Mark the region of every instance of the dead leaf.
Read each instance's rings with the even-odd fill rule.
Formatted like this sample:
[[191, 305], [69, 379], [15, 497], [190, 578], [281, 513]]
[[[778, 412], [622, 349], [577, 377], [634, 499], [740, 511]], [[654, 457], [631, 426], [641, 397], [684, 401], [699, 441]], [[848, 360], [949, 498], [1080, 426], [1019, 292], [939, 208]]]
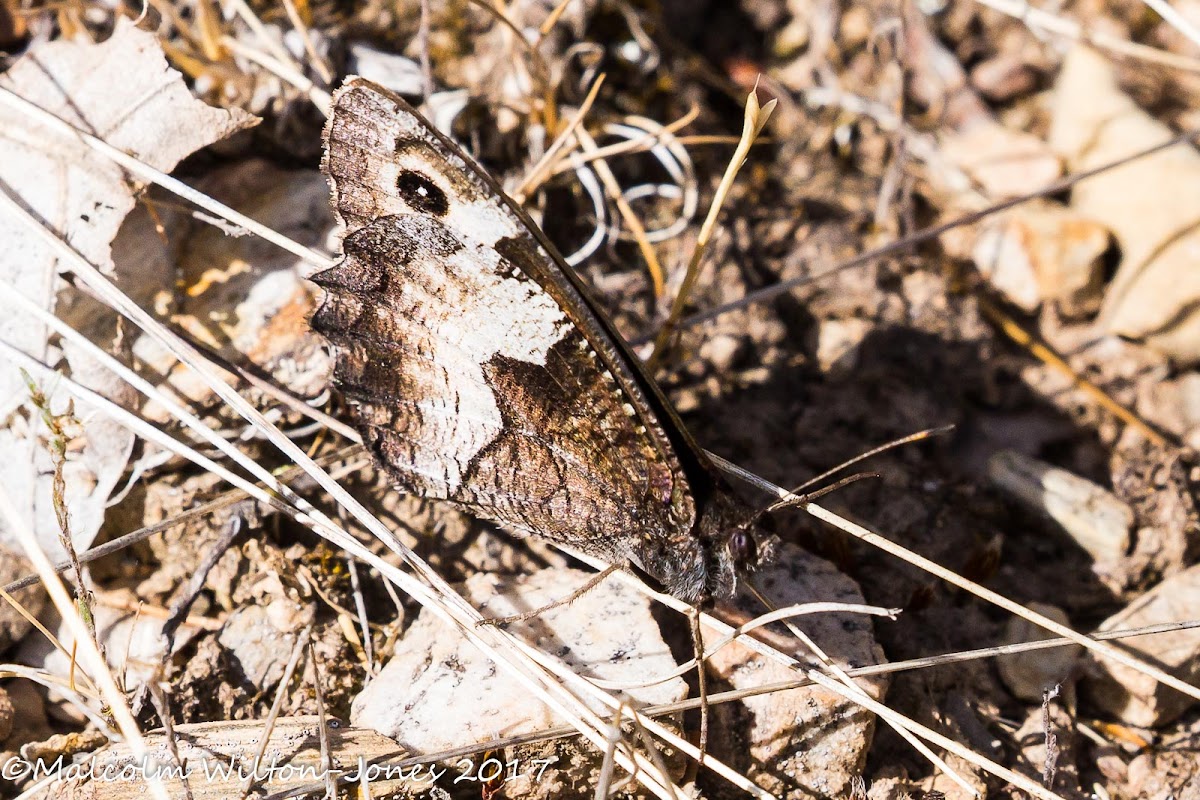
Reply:
[[[253, 123], [245, 113], [211, 108], [192, 97], [179, 73], [169, 68], [155, 37], [120, 19], [111, 38], [99, 45], [68, 40], [37, 44], [0, 79], [1, 86], [161, 170], [171, 170], [183, 157]], [[0, 186], [95, 265], [125, 283], [138, 282], [137, 263], [115, 269], [109, 245], [134, 205], [137, 188], [119, 167], [97, 155], [77, 139], [52, 132], [25, 115], [6, 107], [0, 109]], [[29, 395], [17, 369], [0, 364], [0, 415], [9, 421], [0, 434], [0, 479], [35, 527], [36, 534], [53, 558], [63, 556], [49, 493], [50, 459], [45, 447], [36, 441], [41, 425], [31, 418], [18, 419], [17, 411]], [[67, 501], [76, 548], [88, 547], [102, 523], [104, 505], [120, 478], [133, 444], [133, 435], [113, 423], [100, 418], [83, 420], [82, 436], [68, 459]], [[18, 219], [0, 216], [0, 278], [43, 308], [53, 311], [66, 291], [57, 275], [55, 256]], [[0, 316], [0, 338], [48, 364], [58, 361], [45, 326], [6, 306]], [[113, 377], [68, 349], [65, 358], [76, 380], [119, 401], [133, 402]], [[87, 315], [99, 331], [112, 327], [107, 312]], [[51, 394], [51, 407], [63, 411], [66, 399]]]
[[[166, 643], [162, 633], [165, 618], [140, 609], [138, 600], [128, 589], [97, 594], [92, 609], [97, 638], [107, 654], [117, 676], [129, 687], [135, 687], [154, 676], [165, 651]], [[53, 675], [68, 678], [80, 665], [71, 658], [75, 639], [70, 628], [58, 621], [55, 636], [67, 651], [57, 650], [42, 636], [28, 636], [18, 651], [19, 662], [42, 669]], [[195, 625], [184, 621], [176, 631], [172, 653], [177, 652], [202, 631]]]
[[[1170, 148], [1079, 183], [1072, 191], [1072, 207], [1111, 229], [1121, 247], [1122, 261], [1104, 299], [1099, 321], [1107, 332], [1143, 341], [1183, 364], [1200, 362], [1200, 269], [1195, 268], [1200, 252], [1200, 154], [1184, 144]], [[1145, 113], [1118, 87], [1112, 67], [1103, 56], [1082, 46], [1072, 50], [1061, 72], [1055, 92], [1051, 145], [1067, 159], [1074, 171], [1083, 171], [1136, 153], [1169, 140], [1174, 134], [1168, 127]]]

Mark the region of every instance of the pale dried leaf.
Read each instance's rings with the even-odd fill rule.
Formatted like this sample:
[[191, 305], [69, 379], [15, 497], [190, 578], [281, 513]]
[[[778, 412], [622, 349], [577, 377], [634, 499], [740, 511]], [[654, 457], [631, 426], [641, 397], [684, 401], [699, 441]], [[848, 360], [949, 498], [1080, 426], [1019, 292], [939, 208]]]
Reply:
[[[0, 85], [79, 128], [101, 138], [161, 170], [171, 170], [183, 157], [254, 122], [247, 114], [211, 108], [191, 96], [179, 73], [169, 68], [155, 37], [120, 19], [112, 37], [102, 44], [62, 41], [37, 44], [0, 79]], [[122, 171], [75, 138], [56, 134], [18, 111], [0, 108], [0, 186], [92, 262], [112, 274], [111, 242], [135, 202], [136, 187]], [[43, 443], [35, 441], [39, 427], [17, 417], [28, 394], [17, 370], [0, 364], [0, 413], [7, 421], [0, 433], [0, 479], [34, 525], [39, 539], [55, 558], [62, 555], [49, 492], [50, 460]], [[101, 525], [104, 506], [120, 478], [134, 441], [132, 435], [104, 419], [84, 420], [82, 443], [69, 453], [67, 501], [75, 546], [87, 548]], [[16, 218], [0, 216], [0, 276], [43, 308], [54, 310], [64, 286], [57, 276], [55, 256]], [[0, 317], [0, 338], [49, 363], [57, 361], [46, 327], [6, 307]], [[122, 390], [105, 371], [94, 368], [68, 349], [67, 362], [78, 381], [120, 401]], [[65, 400], [57, 396], [51, 405], [60, 411], [66, 406]], [[89, 315], [101, 331], [105, 316]]]
[[[97, 636], [115, 673], [131, 688], [153, 677], [164, 654], [165, 642], [162, 632], [164, 621], [162, 617], [138, 613], [138, 600], [127, 589], [98, 595], [92, 609]], [[26, 665], [37, 667], [65, 679], [81, 667], [77, 662], [73, 663], [70, 654], [74, 648], [74, 638], [68, 626], [59, 622], [55, 635], [67, 652], [55, 649], [43, 636], [28, 636], [18, 651], [18, 661]], [[194, 625], [184, 622], [175, 633], [173, 652], [178, 652], [201, 631]]]
[[[1195, 268], [1200, 247], [1200, 154], [1188, 146], [1175, 146], [1079, 183], [1072, 191], [1072, 207], [1111, 228], [1120, 245], [1123, 258], [1104, 300], [1099, 322], [1108, 332], [1144, 341], [1181, 363], [1200, 362], [1200, 269]], [[1073, 170], [1082, 172], [1161, 144], [1174, 136], [1172, 130], [1142, 110], [1119, 88], [1111, 64], [1101, 54], [1077, 46], [1066, 60], [1056, 88], [1051, 144], [1067, 158]]]

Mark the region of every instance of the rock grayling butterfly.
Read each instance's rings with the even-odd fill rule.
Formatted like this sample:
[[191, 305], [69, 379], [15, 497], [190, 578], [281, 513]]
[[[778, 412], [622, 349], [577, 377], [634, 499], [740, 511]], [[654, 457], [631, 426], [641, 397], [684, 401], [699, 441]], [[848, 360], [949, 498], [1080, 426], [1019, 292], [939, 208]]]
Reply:
[[755, 566], [761, 549], [749, 524], [756, 514], [738, 499], [682, 426], [677, 414], [545, 235], [478, 165], [393, 92], [353, 76], [335, 95], [325, 133], [324, 167], [331, 184], [334, 208], [345, 226], [342, 261], [312, 278], [327, 293], [311, 324], [333, 344], [336, 380], [348, 401], [366, 445], [399, 485], [420, 496], [448, 500], [513, 530], [572, 546], [613, 563], [631, 562], [685, 602], [702, 603], [733, 595], [739, 571]]

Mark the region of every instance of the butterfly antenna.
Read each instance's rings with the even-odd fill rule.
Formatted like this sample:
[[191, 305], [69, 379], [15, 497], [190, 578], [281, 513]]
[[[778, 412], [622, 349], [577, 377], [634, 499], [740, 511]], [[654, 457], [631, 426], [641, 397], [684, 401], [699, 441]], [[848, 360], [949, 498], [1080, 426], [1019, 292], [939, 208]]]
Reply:
[[814, 477], [792, 490], [791, 494], [798, 494], [808, 487], [821, 482], [835, 474], [855, 464], [890, 450], [906, 445], [917, 442], [953, 431], [955, 425], [946, 425], [921, 431], [885, 443], [845, 461], [821, 474]]
[[788, 492], [789, 497], [780, 500], [766, 507], [761, 513], [772, 513], [781, 509], [809, 503], [858, 481], [866, 479], [877, 478], [881, 476], [879, 472], [859, 472], [841, 479], [834, 483], [808, 493], [800, 494], [801, 491], [809, 482]]
[[857, 473], [813, 492], [804, 493], [804, 489], [823, 481], [851, 466], [890, 450], [937, 436], [946, 434], [954, 430], [955, 425], [945, 425], [916, 432], [880, 445], [843, 462], [791, 489], [784, 498], [761, 509], [745, 524], [747, 528], [756, 523], [765, 515], [782, 509], [812, 502], [820, 497], [838, 490], [852, 483], [868, 478], [879, 477], [879, 473], [869, 472]]

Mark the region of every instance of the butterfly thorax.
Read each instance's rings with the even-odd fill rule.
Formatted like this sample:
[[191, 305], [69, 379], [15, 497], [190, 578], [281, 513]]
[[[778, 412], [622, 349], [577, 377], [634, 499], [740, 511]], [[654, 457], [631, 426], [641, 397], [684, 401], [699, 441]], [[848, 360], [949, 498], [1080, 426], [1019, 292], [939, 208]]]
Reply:
[[700, 510], [694, 527], [689, 531], [667, 538], [647, 538], [645, 546], [635, 557], [640, 568], [660, 583], [672, 596], [689, 603], [704, 606], [716, 601], [732, 597], [737, 588], [738, 575], [756, 570], [765, 553], [755, 530], [747, 525], [756, 513], [739, 500], [721, 482]]

